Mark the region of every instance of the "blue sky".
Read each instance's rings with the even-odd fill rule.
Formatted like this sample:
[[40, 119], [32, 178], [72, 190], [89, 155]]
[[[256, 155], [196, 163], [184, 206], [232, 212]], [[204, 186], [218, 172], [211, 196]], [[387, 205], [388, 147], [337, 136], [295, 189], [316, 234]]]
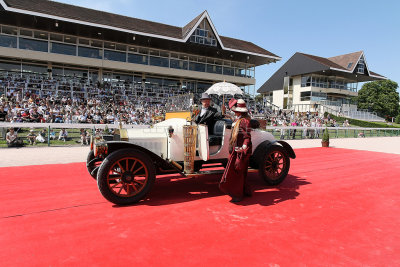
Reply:
[[57, 1], [91, 8], [157, 22], [178, 26], [183, 26], [203, 11], [207, 10], [215, 27], [220, 35], [241, 39], [252, 42], [282, 57], [280, 62], [263, 66], [256, 68], [256, 90], [296, 52], [302, 52], [324, 57], [329, 57], [363, 50], [370, 69], [395, 81], [400, 84], [400, 15], [400, 1], [392, 0], [373, 1], [343, 0], [328, 1], [318, 0], [249, 0], [245, 1], [233, 0], [158, 0], [115, 0], [111, 1], [99, 0], [57, 0]]

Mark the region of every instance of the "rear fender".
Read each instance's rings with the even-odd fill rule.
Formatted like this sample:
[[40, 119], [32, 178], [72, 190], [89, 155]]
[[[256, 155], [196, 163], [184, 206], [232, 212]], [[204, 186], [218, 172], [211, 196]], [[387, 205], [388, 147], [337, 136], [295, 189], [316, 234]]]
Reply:
[[268, 148], [276, 143], [278, 141], [271, 141], [268, 140], [264, 141], [257, 146], [250, 158], [250, 166], [257, 169], [258, 167], [258, 159], [263, 156], [263, 155]]

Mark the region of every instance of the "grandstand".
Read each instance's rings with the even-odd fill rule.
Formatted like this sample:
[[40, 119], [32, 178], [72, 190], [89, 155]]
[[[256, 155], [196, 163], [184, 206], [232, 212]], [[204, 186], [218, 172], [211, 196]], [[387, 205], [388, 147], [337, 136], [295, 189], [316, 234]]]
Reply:
[[26, 0], [0, 0], [0, 89], [6, 99], [14, 99], [19, 102], [34, 97], [38, 103], [49, 99], [70, 101], [80, 103], [99, 100], [117, 104], [129, 102], [136, 105], [143, 104], [154, 106], [164, 105], [168, 97], [184, 94], [193, 94], [195, 98], [216, 82], [225, 81], [237, 84], [250, 96], [255, 94], [255, 82], [254, 71], [256, 66], [272, 63], [282, 59], [274, 54], [250, 42], [219, 35], [206, 10], [183, 27], [178, 27], [56, 2], [43, 0], [34, 1]]
[[375, 114], [364, 110], [357, 110], [357, 105], [354, 105], [352, 99], [358, 95], [357, 89], [360, 82], [364, 82], [387, 79], [384, 76], [371, 71], [366, 61], [365, 55], [363, 51], [352, 53], [326, 58], [297, 52], [257, 90], [270, 102], [282, 109], [291, 110], [298, 112], [318, 112], [320, 113], [329, 112], [339, 116], [344, 116], [354, 119], [361, 119], [371, 121], [384, 121], [384, 119], [379, 117]]

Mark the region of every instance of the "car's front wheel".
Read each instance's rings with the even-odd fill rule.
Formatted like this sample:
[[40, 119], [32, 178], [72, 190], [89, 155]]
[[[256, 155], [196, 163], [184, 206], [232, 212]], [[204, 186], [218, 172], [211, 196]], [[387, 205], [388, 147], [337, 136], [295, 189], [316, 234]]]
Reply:
[[97, 179], [98, 187], [102, 195], [111, 202], [120, 205], [126, 205], [135, 203], [141, 200], [148, 193], [155, 181], [155, 168], [149, 156], [137, 150], [131, 149], [123, 149], [111, 153], [103, 162], [98, 172]]
[[273, 145], [267, 149], [263, 156], [264, 157], [260, 157], [259, 166], [259, 174], [268, 185], [277, 185], [281, 183], [286, 177], [289, 171], [290, 165], [290, 160], [284, 148], [280, 146]]

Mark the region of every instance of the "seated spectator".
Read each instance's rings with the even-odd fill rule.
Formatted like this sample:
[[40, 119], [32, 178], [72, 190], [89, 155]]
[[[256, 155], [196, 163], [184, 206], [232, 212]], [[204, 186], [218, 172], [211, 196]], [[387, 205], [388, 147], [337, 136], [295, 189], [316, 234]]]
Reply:
[[39, 133], [37, 137], [36, 138], [37, 141], [41, 143], [45, 143], [46, 141], [46, 129], [42, 129]]
[[51, 130], [50, 135], [50, 140], [55, 140], [56, 138], [56, 134], [54, 130]]
[[65, 142], [68, 138], [68, 133], [66, 129], [64, 128], [62, 129], [60, 130], [62, 131], [60, 131], [58, 140], [63, 140]]
[[35, 134], [33, 129], [32, 128], [27, 136], [27, 140], [28, 139], [30, 145], [35, 145], [36, 143], [36, 134]]
[[23, 141], [18, 138], [17, 132], [15, 132], [14, 128], [10, 128], [8, 133], [6, 135], [6, 140], [8, 147], [22, 147], [23, 145]]

